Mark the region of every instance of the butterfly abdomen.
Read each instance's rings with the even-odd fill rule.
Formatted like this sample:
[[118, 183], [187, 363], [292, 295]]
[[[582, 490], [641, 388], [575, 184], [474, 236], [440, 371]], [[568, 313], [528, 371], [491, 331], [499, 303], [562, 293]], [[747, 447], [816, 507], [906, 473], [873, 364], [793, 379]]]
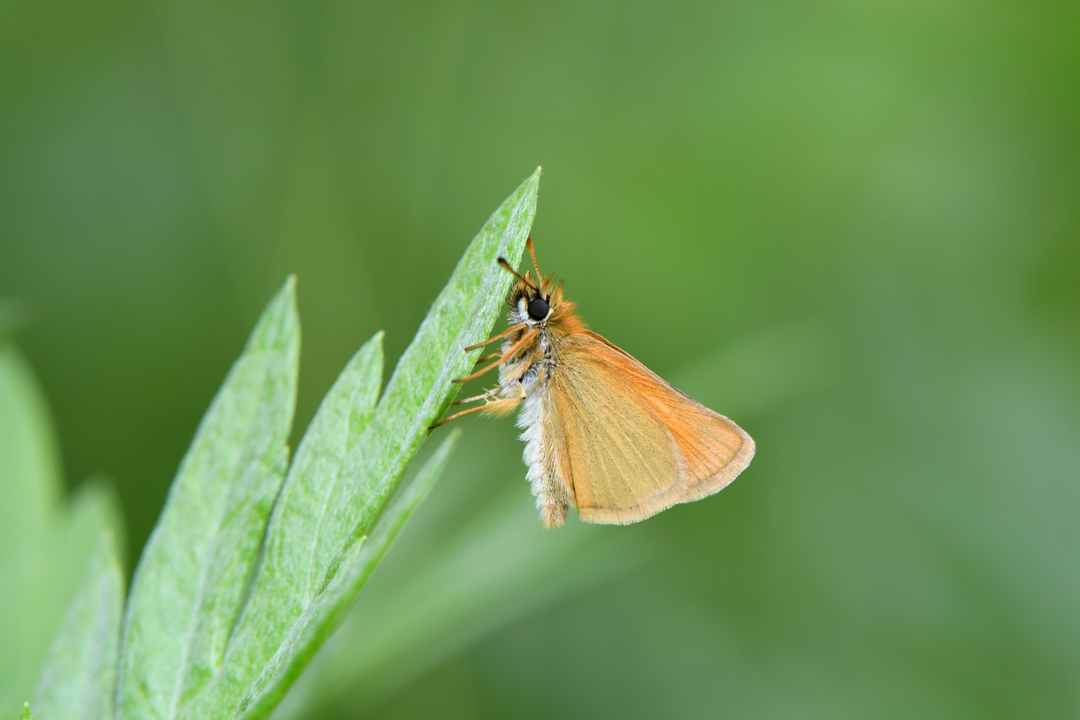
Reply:
[[566, 484], [559, 476], [554, 450], [551, 446], [553, 439], [546, 436], [545, 427], [549, 426], [545, 413], [549, 412], [546, 400], [546, 389], [554, 368], [549, 364], [541, 362], [536, 364], [524, 381], [526, 395], [516, 423], [523, 431], [519, 437], [525, 444], [523, 459], [528, 469], [526, 478], [530, 485], [544, 526], [550, 528], [562, 526], [567, 518], [568, 506], [574, 502]]

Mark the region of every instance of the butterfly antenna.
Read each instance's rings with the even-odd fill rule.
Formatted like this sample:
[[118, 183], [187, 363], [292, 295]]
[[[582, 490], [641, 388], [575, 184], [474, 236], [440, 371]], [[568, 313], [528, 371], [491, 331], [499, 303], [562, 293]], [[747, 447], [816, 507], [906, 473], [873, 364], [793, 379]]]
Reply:
[[499, 257], [497, 261], [502, 268], [508, 271], [531, 288], [539, 293], [539, 290], [525, 277], [524, 277], [511, 267], [505, 258]]
[[531, 235], [527, 237], [526, 244], [532, 258], [535, 270], [536, 270], [537, 281], [538, 285], [541, 282], [542, 276], [538, 268], [538, 265]]

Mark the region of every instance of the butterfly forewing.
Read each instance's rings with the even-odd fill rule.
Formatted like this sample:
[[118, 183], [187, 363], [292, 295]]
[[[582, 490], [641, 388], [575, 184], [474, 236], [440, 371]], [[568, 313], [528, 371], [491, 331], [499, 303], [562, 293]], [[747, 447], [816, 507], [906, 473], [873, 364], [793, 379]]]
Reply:
[[615, 357], [607, 356], [609, 361], [631, 376], [633, 385], [672, 434], [687, 463], [690, 475], [691, 491], [696, 494], [683, 500], [698, 499], [717, 492], [732, 480], [748, 465], [754, 454], [754, 442], [741, 428], [729, 419], [705, 407], [674, 388], [629, 355], [595, 333], [587, 334], [605, 347], [599, 349], [599, 354], [614, 353]]
[[[544, 434], [562, 438], [560, 442], [553, 443], [559, 474], [568, 485], [582, 519], [598, 522], [635, 522], [677, 502], [666, 497], [677, 485], [682, 472], [678, 464], [678, 449], [671, 435], [634, 390], [626, 376], [610, 373], [597, 356], [587, 355], [560, 365], [552, 380]], [[576, 338], [570, 342], [570, 352], [576, 352]], [[641, 509], [655, 507], [651, 513]]]
[[559, 349], [560, 361], [549, 388], [544, 433], [551, 441], [559, 471], [578, 506], [580, 519], [589, 522], [622, 524], [640, 521], [675, 504], [701, 499], [722, 489], [742, 471], [754, 456], [754, 442], [736, 424], [683, 395], [630, 356], [593, 332], [568, 336]]

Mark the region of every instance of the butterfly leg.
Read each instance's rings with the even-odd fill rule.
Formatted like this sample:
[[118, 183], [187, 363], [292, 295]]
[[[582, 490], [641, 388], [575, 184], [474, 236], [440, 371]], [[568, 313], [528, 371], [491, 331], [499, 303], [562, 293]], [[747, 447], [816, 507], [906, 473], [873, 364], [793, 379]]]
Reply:
[[429, 427], [430, 431], [446, 423], [469, 414], [477, 412], [488, 411], [497, 414], [504, 414], [511, 411], [521, 400], [517, 398], [509, 398], [488, 402], [482, 405], [464, 410], [454, 414]]
[[456, 400], [451, 404], [458, 405], [465, 404], [479, 400], [486, 400], [491, 401], [495, 399], [495, 390], [487, 390], [482, 394], [467, 398]]
[[451, 382], [463, 383], [480, 376], [505, 363], [513, 357], [523, 348], [533, 341], [539, 333], [539, 328], [534, 328], [530, 330], [496, 362], [464, 378], [456, 379]]
[[526, 324], [520, 324], [508, 328], [507, 330], [480, 343], [469, 346], [463, 349], [466, 352], [485, 346], [495, 341], [503, 338], [525, 328]]

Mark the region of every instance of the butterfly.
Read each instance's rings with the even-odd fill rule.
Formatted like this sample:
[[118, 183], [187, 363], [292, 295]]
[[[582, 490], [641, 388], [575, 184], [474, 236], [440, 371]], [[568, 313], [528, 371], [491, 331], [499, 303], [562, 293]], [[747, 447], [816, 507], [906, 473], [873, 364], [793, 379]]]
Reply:
[[700, 500], [723, 489], [748, 466], [756, 451], [752, 438], [735, 423], [681, 393], [624, 351], [588, 329], [575, 312], [575, 304], [564, 298], [562, 283], [540, 273], [531, 236], [526, 241], [537, 276], [521, 275], [502, 257], [497, 263], [518, 278], [507, 296], [509, 328], [485, 341], [465, 348], [467, 352], [501, 340], [501, 352], [478, 359], [477, 364], [498, 356], [495, 362], [455, 382], [463, 384], [498, 367], [499, 386], [453, 404], [484, 403], [448, 416], [431, 428], [475, 412], [502, 417], [518, 409], [527, 475], [544, 527], [563, 526], [570, 506], [575, 506], [582, 522], [631, 525], [678, 504]]

